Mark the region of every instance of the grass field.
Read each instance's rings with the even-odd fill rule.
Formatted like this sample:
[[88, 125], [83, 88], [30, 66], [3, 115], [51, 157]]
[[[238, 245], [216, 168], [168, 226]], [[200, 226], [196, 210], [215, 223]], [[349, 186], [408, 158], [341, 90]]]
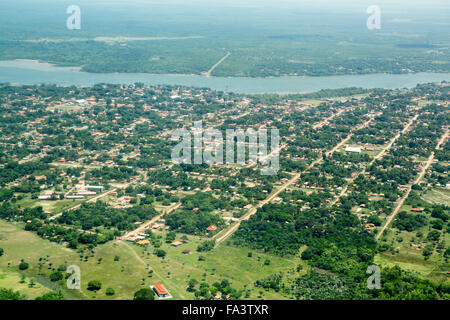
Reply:
[[[156, 257], [152, 252], [154, 248], [138, 246], [130, 243], [121, 244], [136, 252], [141, 259], [141, 264], [153, 270], [152, 283], [163, 283], [175, 299], [193, 299], [194, 295], [186, 291], [189, 279], [194, 278], [200, 282], [212, 283], [224, 279], [229, 280], [235, 289], [251, 289], [249, 299], [255, 299], [260, 295], [259, 290], [254, 288], [254, 281], [266, 277], [275, 272], [292, 272], [301, 261], [298, 257], [283, 258], [271, 256], [245, 248], [231, 246], [224, 244], [210, 252], [196, 252], [196, 248], [201, 241], [197, 238], [189, 236], [188, 242], [178, 247], [174, 247], [165, 243], [160, 247], [168, 253], [164, 259]], [[273, 292], [263, 292], [264, 299], [279, 299], [283, 298], [280, 294]], [[182, 250], [191, 250], [191, 254], [183, 254]], [[270, 265], [263, 265], [266, 259], [270, 260]], [[203, 256], [205, 261], [199, 261], [199, 256]], [[247, 256], [252, 251], [252, 257]]]
[[[401, 231], [391, 225], [387, 233], [381, 240], [392, 244], [394, 248], [394, 252], [387, 252], [379, 253], [375, 258], [375, 263], [381, 265], [398, 265], [404, 269], [417, 272], [427, 278], [437, 282], [450, 282], [450, 278], [447, 273], [450, 269], [450, 263], [446, 262], [443, 256], [445, 249], [439, 249], [435, 247], [432, 254], [428, 260], [424, 260], [423, 249], [431, 243], [425, 240], [426, 236], [431, 229], [429, 225], [424, 226], [412, 232], [405, 231]], [[447, 245], [450, 241], [450, 233], [443, 231], [440, 239]], [[411, 206], [403, 205], [400, 211], [405, 211], [410, 212]], [[417, 237], [420, 232], [423, 237]], [[430, 193], [429, 191], [426, 195], [427, 197]]]
[[422, 199], [430, 203], [443, 204], [447, 206], [450, 206], [450, 191], [449, 189], [439, 188], [435, 188], [431, 190], [426, 192], [422, 197]]
[[[40, 238], [35, 234], [23, 230], [21, 224], [0, 221], [0, 247], [4, 248], [5, 253], [0, 259], [0, 286], [21, 289], [30, 299], [52, 290], [62, 290], [68, 299], [132, 299], [135, 291], [156, 283], [163, 283], [175, 299], [193, 299], [195, 295], [186, 291], [188, 280], [193, 277], [200, 282], [212, 283], [224, 279], [229, 280], [233, 287], [239, 290], [251, 290], [246, 298], [283, 299], [279, 293], [267, 292], [254, 287], [255, 281], [266, 277], [275, 272], [281, 271], [295, 275], [295, 269], [301, 261], [299, 257], [276, 257], [244, 248], [223, 244], [211, 252], [198, 253], [196, 249], [202, 239], [189, 236], [188, 242], [177, 248], [163, 242], [161, 248], [168, 253], [164, 259], [157, 257], [154, 253], [155, 248], [151, 245], [144, 247], [128, 242], [117, 240], [98, 246], [92, 251], [86, 250], [81, 254], [65, 247]], [[78, 265], [81, 270], [81, 291], [66, 289], [65, 280], [50, 282], [49, 275], [60, 266]], [[97, 292], [87, 291], [87, 283], [92, 280], [99, 280], [103, 287]], [[31, 265], [27, 271], [19, 271], [18, 266], [22, 259]], [[36, 279], [37, 284], [35, 288], [27, 288], [30, 277]], [[115, 289], [115, 296], [108, 296], [104, 293], [108, 287]], [[26, 284], [19, 284], [22, 272], [27, 278]], [[186, 255], [181, 252], [187, 248], [192, 252]], [[199, 255], [204, 256], [204, 261], [199, 261]], [[265, 265], [265, 260], [270, 260], [270, 265]], [[252, 257], [247, 256], [252, 251]]]
[[4, 270], [0, 270], [0, 287], [3, 288], [11, 289], [15, 291], [19, 291], [20, 293], [25, 294], [28, 299], [35, 299], [35, 298], [51, 291], [50, 289], [35, 281], [35, 283], [31, 288], [30, 283], [31, 278], [26, 277], [22, 283], [22, 278], [20, 273], [12, 271]]
[[[34, 234], [23, 230], [19, 225], [0, 221], [0, 246], [5, 250], [5, 254], [0, 258], [0, 273], [7, 273], [9, 278], [11, 273], [25, 273], [30, 277], [35, 277], [40, 282], [53, 289], [62, 289], [66, 296], [73, 299], [80, 298], [87, 298], [106, 299], [105, 289], [111, 287], [115, 289], [116, 294], [110, 298], [125, 299], [131, 299], [134, 293], [141, 287], [139, 280], [147, 274], [136, 258], [129, 250], [111, 242], [96, 248], [93, 254], [86, 252], [81, 260], [78, 253], [62, 246], [40, 238]], [[65, 280], [55, 283], [49, 283], [48, 275], [61, 265], [78, 265], [81, 270], [82, 293], [65, 289]], [[93, 279], [102, 281], [102, 288], [99, 292], [95, 293], [86, 290], [87, 283]], [[22, 259], [29, 263], [31, 267], [25, 271], [19, 271], [17, 267]], [[42, 258], [43, 266], [39, 273], [39, 258]], [[119, 261], [114, 261], [114, 256], [120, 256]], [[85, 255], [90, 255], [85, 262]], [[98, 258], [102, 258], [100, 264]]]
[[39, 206], [42, 206], [44, 212], [49, 213], [57, 213], [62, 211], [67, 208], [74, 206], [86, 200], [71, 199], [55, 200], [43, 200], [33, 199], [29, 196], [25, 196], [22, 200], [17, 201], [17, 204], [24, 208], [31, 208]]

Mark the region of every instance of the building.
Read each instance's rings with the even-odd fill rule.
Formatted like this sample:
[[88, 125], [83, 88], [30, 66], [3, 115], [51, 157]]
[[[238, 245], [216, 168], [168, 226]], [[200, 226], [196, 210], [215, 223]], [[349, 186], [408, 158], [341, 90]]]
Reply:
[[357, 153], [361, 153], [361, 148], [359, 147], [352, 147], [348, 146], [345, 148], [345, 152]]
[[159, 298], [164, 298], [169, 296], [169, 293], [165, 287], [161, 284], [154, 284], [152, 288]]
[[183, 242], [179, 241], [175, 241], [171, 243], [172, 246], [177, 247], [183, 244]]
[[78, 191], [77, 195], [82, 196], [92, 196], [98, 194], [94, 191], [90, 191], [80, 190], [82, 191]]
[[64, 197], [67, 199], [82, 199], [85, 197], [81, 195], [68, 195]]
[[86, 185], [85, 188], [87, 190], [91, 191], [95, 190], [99, 190], [101, 191], [103, 190], [103, 186]]
[[44, 190], [44, 195], [42, 195], [38, 196], [38, 200], [56, 200], [57, 198], [56, 194], [51, 190], [46, 190], [45, 192]]
[[210, 226], [205, 229], [208, 231], [216, 231], [217, 229], [217, 227], [213, 225]]

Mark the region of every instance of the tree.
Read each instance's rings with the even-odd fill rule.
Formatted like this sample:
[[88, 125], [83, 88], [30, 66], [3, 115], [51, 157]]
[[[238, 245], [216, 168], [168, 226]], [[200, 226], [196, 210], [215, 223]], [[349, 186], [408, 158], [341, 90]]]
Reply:
[[41, 296], [36, 298], [35, 300], [65, 300], [65, 298], [61, 291], [57, 291], [59, 292], [53, 292], [47, 293]]
[[36, 282], [34, 278], [31, 278], [28, 285], [29, 288], [33, 288], [36, 284]]
[[0, 248], [0, 257], [3, 256], [4, 252], [4, 249], [2, 248]]
[[198, 282], [196, 279], [190, 279], [188, 283], [187, 291], [190, 292], [195, 292], [195, 287]]
[[29, 268], [29, 264], [23, 261], [23, 263], [22, 261], [19, 265], [19, 269], [21, 270], [25, 270]]
[[50, 275], [50, 280], [53, 282], [59, 281], [63, 279], [63, 275], [62, 272], [58, 271], [56, 272], [55, 272], [51, 274]]
[[158, 257], [163, 258], [165, 257], [166, 253], [164, 250], [160, 249], [157, 249], [155, 253]]
[[0, 288], [0, 300], [26, 300], [26, 296], [17, 291], [15, 293], [14, 291], [10, 289]]
[[98, 280], [92, 280], [88, 282], [88, 286], [87, 289], [91, 291], [96, 291], [100, 290], [102, 285], [100, 281]]
[[207, 240], [203, 242], [197, 247], [197, 251], [199, 252], [203, 252], [210, 251], [214, 248], [216, 242], [214, 241], [216, 240]]
[[115, 294], [115, 290], [114, 289], [109, 287], [110, 288], [107, 288], [105, 293], [106, 293], [107, 296], [113, 296]]
[[134, 300], [153, 300], [155, 299], [155, 295], [154, 291], [148, 288], [144, 288], [139, 290], [134, 294]]

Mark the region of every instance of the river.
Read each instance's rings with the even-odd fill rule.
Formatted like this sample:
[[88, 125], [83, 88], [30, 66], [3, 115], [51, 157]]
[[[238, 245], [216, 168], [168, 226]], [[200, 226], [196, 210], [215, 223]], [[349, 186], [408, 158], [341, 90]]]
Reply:
[[338, 76], [300, 77], [273, 77], [261, 78], [239, 77], [208, 77], [197, 75], [163, 75], [136, 73], [90, 73], [82, 72], [77, 68], [58, 67], [45, 63], [28, 60], [12, 60], [8, 61], [0, 61], [0, 83], [8, 82], [12, 84], [30, 84], [51, 83], [61, 85], [71, 85], [88, 86], [99, 83], [130, 84], [140, 82], [150, 85], [164, 84], [169, 85], [180, 85], [198, 87], [206, 87], [216, 90], [227, 91], [239, 93], [299, 93], [314, 92], [323, 89], [333, 89], [349, 87], [378, 88], [410, 88], [422, 83], [450, 81], [450, 73], [421, 73], [396, 75], [390, 74], [348, 75]]

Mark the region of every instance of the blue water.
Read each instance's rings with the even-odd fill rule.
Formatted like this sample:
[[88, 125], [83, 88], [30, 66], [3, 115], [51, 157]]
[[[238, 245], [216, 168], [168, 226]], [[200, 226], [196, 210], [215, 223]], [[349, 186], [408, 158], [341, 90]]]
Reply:
[[215, 90], [228, 91], [240, 93], [297, 93], [314, 92], [323, 89], [333, 89], [349, 87], [378, 88], [408, 88], [413, 87], [420, 83], [450, 81], [450, 73], [422, 73], [397, 75], [387, 74], [354, 75], [334, 76], [306, 77], [279, 77], [259, 78], [237, 77], [207, 77], [195, 75], [160, 75], [136, 73], [120, 73], [100, 74], [81, 72], [73, 68], [64, 68], [28, 61], [0, 61], [0, 83], [7, 82], [14, 84], [30, 84], [51, 83], [61, 85], [74, 85], [87, 86], [99, 83], [130, 84], [140, 82], [151, 85], [165, 84], [170, 85], [181, 85], [199, 87], [207, 87]]

